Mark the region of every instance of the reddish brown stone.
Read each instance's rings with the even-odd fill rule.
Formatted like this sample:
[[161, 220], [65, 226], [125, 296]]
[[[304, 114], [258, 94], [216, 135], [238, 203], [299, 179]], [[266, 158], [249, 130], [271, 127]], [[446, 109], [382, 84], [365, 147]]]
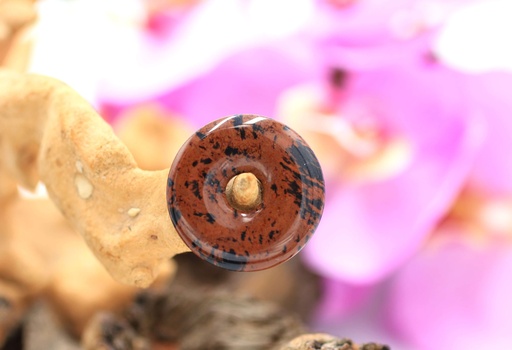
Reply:
[[[186, 142], [178, 154], [169, 172], [167, 195], [169, 213], [178, 233], [195, 254], [215, 265], [231, 270], [250, 271], [265, 269], [290, 259], [302, 249], [318, 225], [324, 206], [324, 182], [320, 166], [314, 154], [301, 137], [286, 126], [274, 120], [254, 115], [238, 115], [215, 121], [202, 128]], [[245, 172], [252, 172], [262, 184], [262, 203], [252, 211], [235, 210], [228, 202], [225, 192], [226, 185], [232, 177]]]

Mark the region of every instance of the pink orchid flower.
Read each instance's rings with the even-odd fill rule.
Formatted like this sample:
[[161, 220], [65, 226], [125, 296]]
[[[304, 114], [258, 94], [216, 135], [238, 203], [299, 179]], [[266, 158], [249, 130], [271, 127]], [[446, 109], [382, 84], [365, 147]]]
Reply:
[[324, 59], [327, 64], [333, 65], [340, 64], [349, 69], [370, 69], [389, 63], [410, 59], [409, 52], [414, 51], [420, 54], [425, 53], [429, 50], [440, 29], [452, 13], [468, 2], [477, 0], [397, 0], [391, 1], [369, 0], [316, 0], [316, 13], [307, 32], [314, 42], [324, 54]]
[[310, 267], [322, 275], [335, 280], [358, 284], [372, 283], [389, 275], [417, 251], [427, 236], [450, 207], [468, 175], [479, 144], [479, 118], [468, 109], [462, 76], [431, 61], [412, 64], [383, 68], [357, 73], [348, 73], [342, 86], [334, 89], [323, 86], [299, 90], [285, 100], [282, 114], [291, 126], [303, 134], [317, 152], [327, 180], [327, 195], [325, 211], [317, 232], [305, 249], [304, 256]]
[[181, 116], [194, 127], [199, 128], [215, 119], [234, 114], [257, 114], [271, 117], [275, 116], [276, 105], [281, 93], [295, 85], [319, 76], [321, 70], [313, 53], [296, 41], [290, 40], [251, 48], [232, 55], [199, 76], [177, 86], [163, 91], [145, 99], [134, 100], [130, 103], [120, 100], [103, 97], [102, 106], [111, 122], [114, 122], [121, 111], [139, 103], [155, 103], [176, 115]]
[[512, 325], [510, 315], [512, 311], [510, 271], [512, 270], [512, 247], [509, 242], [494, 241], [483, 244], [464, 239], [461, 235], [468, 235], [467, 229], [460, 228], [450, 228], [455, 231], [451, 237], [435, 242], [412, 260], [402, 269], [392, 282], [389, 309], [391, 320], [396, 332], [409, 342], [418, 350], [455, 349], [508, 348], [512, 343]]
[[[262, 47], [267, 47], [279, 44], [288, 45], [288, 39], [294, 37], [299, 31], [305, 21], [308, 0], [297, 0], [296, 10], [303, 8], [300, 12], [288, 12], [289, 7], [282, 6], [291, 3], [285, 0], [263, 1], [229, 0], [205, 0], [201, 1], [191, 1], [193, 4], [179, 10], [157, 12], [149, 17], [144, 26], [116, 28], [114, 48], [103, 58], [98, 91], [101, 101], [115, 115], [118, 109], [127, 108], [132, 105], [144, 103], [172, 92], [208, 75], [220, 66], [226, 74], [230, 74], [224, 66], [234, 58]], [[247, 65], [238, 69], [263, 69], [268, 62], [256, 55], [252, 57], [245, 56]], [[282, 58], [274, 56], [279, 62], [284, 69]], [[210, 120], [223, 116], [211, 115]], [[281, 21], [286, 13], [288, 21]], [[273, 75], [278, 81], [281, 77]], [[274, 7], [277, 13], [271, 12]], [[112, 115], [109, 120], [116, 119]]]
[[395, 330], [419, 350], [452, 349], [506, 348], [512, 345], [512, 302], [510, 297], [512, 290], [510, 275], [512, 268], [512, 163], [509, 152], [512, 146], [512, 120], [509, 115], [512, 106], [509, 94], [512, 88], [512, 76], [504, 73], [493, 73], [474, 78], [469, 87], [473, 97], [468, 102], [472, 108], [481, 112], [485, 121], [485, 139], [468, 180], [466, 189], [430, 244], [398, 272], [391, 282], [389, 312]]
[[244, 51], [232, 56], [224, 61], [211, 71], [168, 93], [155, 99], [165, 107], [187, 117], [191, 121], [199, 127], [215, 118], [236, 114], [256, 114], [271, 117], [275, 117], [277, 103], [281, 94], [289, 88], [320, 75], [320, 68], [316, 63], [314, 55], [301, 45], [291, 40]]

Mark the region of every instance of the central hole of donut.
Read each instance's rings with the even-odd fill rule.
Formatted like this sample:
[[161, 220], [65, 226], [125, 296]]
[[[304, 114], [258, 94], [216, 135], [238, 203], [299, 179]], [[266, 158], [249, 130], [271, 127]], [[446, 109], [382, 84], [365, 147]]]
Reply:
[[261, 183], [255, 175], [251, 173], [242, 173], [230, 179], [226, 187], [226, 195], [229, 202], [232, 207], [238, 210], [247, 211], [255, 210], [261, 203], [262, 198], [261, 191]]

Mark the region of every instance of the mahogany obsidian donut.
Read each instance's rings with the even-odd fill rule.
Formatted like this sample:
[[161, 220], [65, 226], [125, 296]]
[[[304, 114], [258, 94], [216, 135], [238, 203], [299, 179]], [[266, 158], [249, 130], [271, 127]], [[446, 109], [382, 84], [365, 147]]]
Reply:
[[[167, 188], [167, 200], [170, 217], [179, 235], [195, 254], [213, 264], [230, 270], [253, 271], [268, 268], [290, 259], [301, 250], [314, 232], [322, 215], [324, 203], [324, 182], [320, 165], [313, 152], [299, 135], [286, 126], [274, 120], [254, 115], [236, 115], [215, 121], [203, 127], [184, 144], [175, 159], [169, 173]], [[239, 174], [249, 172], [254, 174], [261, 183], [261, 202], [255, 209], [245, 211], [235, 209], [228, 200], [225, 189], [230, 179]]]

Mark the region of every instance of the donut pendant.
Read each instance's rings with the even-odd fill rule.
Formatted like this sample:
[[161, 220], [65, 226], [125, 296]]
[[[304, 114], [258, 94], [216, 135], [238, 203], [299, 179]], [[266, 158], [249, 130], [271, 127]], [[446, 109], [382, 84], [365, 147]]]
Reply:
[[290, 259], [302, 249], [314, 232], [320, 220], [324, 204], [324, 182], [320, 164], [311, 149], [299, 135], [288, 127], [272, 119], [254, 115], [236, 115], [215, 121], [198, 130], [181, 148], [173, 163], [168, 176], [167, 199], [169, 215], [178, 233], [191, 250], [201, 258], [215, 265], [229, 270], [242, 271], [254, 271], [269, 268]]

